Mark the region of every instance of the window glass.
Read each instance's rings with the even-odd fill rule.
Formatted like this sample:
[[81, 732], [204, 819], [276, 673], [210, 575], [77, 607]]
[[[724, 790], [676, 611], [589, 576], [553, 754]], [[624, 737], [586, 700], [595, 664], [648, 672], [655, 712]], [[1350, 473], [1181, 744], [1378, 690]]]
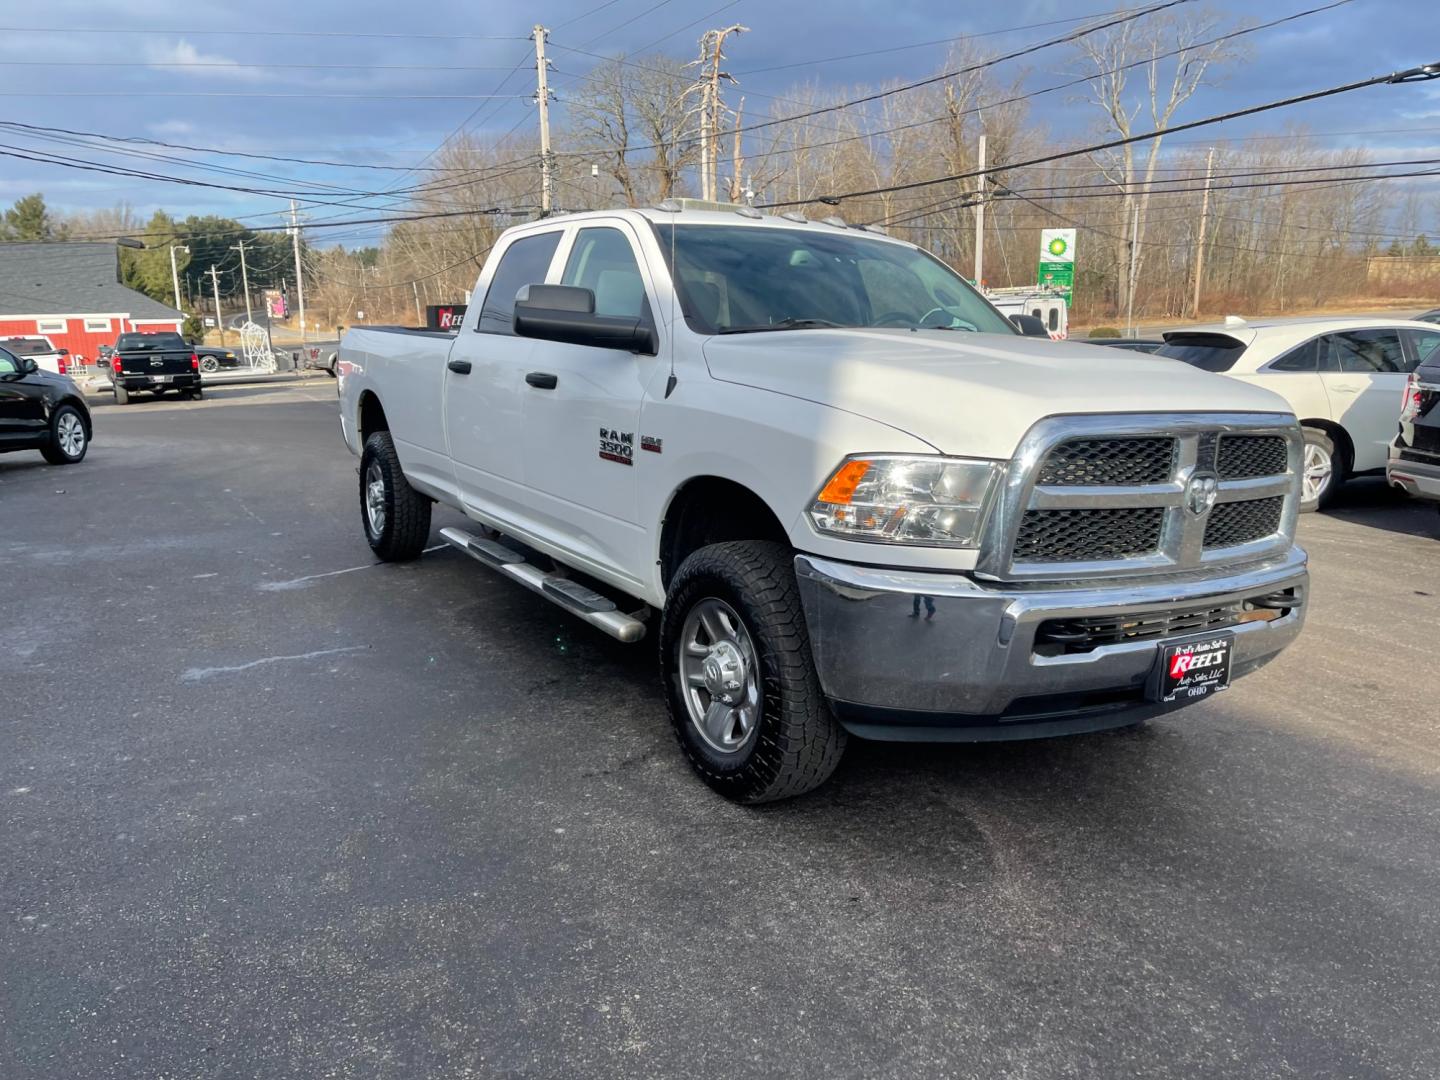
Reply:
[[18, 360], [0, 348], [0, 375], [17, 374], [21, 370], [20, 365]]
[[711, 225], [659, 225], [657, 231], [666, 258], [675, 261], [680, 300], [687, 323], [700, 333], [738, 333], [788, 328], [803, 329], [826, 325], [968, 330], [1013, 336], [1019, 331], [955, 272], [932, 256], [906, 245], [833, 229]]
[[527, 285], [544, 283], [547, 271], [561, 236], [559, 230], [519, 239], [512, 243], [501, 258], [487, 293], [477, 324], [477, 331], [508, 335], [513, 333], [513, 316], [516, 297], [521, 288]]
[[1059, 311], [1058, 307], [1053, 306], [1049, 309], [1048, 320], [1048, 329], [1051, 331], [1058, 331], [1059, 325]]
[[1325, 345], [1322, 369], [1331, 372], [1370, 374], [1407, 371], [1409, 366], [1404, 354], [1398, 330], [1375, 329], [1351, 331], [1329, 335], [1324, 340]]
[[39, 319], [36, 325], [37, 329], [37, 333], [43, 334], [56, 333], [65, 333], [68, 325], [67, 320], [63, 319]]
[[594, 293], [596, 315], [639, 318], [645, 306], [645, 287], [633, 249], [627, 236], [619, 229], [607, 227], [585, 228], [578, 233], [561, 280], [562, 284], [587, 288]]
[[137, 350], [181, 349], [189, 348], [180, 334], [172, 332], [160, 333], [129, 333], [120, 335], [115, 346], [120, 351]]
[[1270, 364], [1270, 370], [1289, 372], [1316, 372], [1318, 368], [1318, 340], [1312, 340], [1287, 352]]
[[111, 327], [110, 320], [106, 319], [88, 318], [84, 322], [84, 327], [86, 332], [95, 333], [105, 333], [110, 331]]
[[1167, 336], [1164, 345], [1156, 351], [1156, 355], [1179, 360], [1206, 371], [1215, 372], [1228, 372], [1246, 349], [1246, 344], [1234, 338], [1220, 334], [1201, 334], [1175, 333]]
[[1440, 328], [1435, 331], [1408, 331], [1419, 365], [1429, 368], [1440, 367]]

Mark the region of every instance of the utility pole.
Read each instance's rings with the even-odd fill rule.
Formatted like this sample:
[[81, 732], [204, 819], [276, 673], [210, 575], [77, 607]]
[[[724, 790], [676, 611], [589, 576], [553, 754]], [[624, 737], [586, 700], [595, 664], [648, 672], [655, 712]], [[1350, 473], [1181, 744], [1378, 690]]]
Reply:
[[537, 85], [536, 99], [538, 108], [540, 132], [542, 184], [541, 193], [541, 217], [549, 216], [552, 208], [552, 177], [553, 165], [551, 153], [548, 105], [550, 96], [548, 85], [548, 63], [545, 57], [545, 43], [548, 31], [543, 25], [535, 24], [532, 33], [535, 45]]
[[169, 253], [172, 271], [172, 283], [176, 309], [183, 312], [176, 259], [175, 254], [176, 250], [181, 250], [188, 254], [191, 252], [187, 245], [169, 245]]
[[212, 264], [209, 272], [212, 278], [213, 293], [217, 327], [220, 333], [220, 343], [223, 347], [225, 342], [223, 318], [221, 313], [220, 298], [218, 288], [218, 272], [216, 267]]
[[719, 152], [720, 120], [720, 102], [719, 83], [722, 78], [733, 83], [733, 77], [721, 70], [720, 64], [723, 59], [723, 42], [728, 35], [746, 32], [750, 29], [738, 23], [725, 28], [707, 31], [701, 40], [703, 63], [701, 74], [702, 88], [700, 140], [701, 144], [701, 185], [702, 199], [713, 201], [717, 195], [717, 167]]
[[291, 232], [293, 245], [297, 290], [298, 311], [301, 325], [301, 341], [304, 342], [306, 333], [305, 308], [301, 259], [299, 220], [296, 203], [293, 198], [290, 202]]
[[986, 191], [987, 137], [983, 133], [979, 135], [978, 150], [977, 201], [975, 211], [975, 233], [974, 276], [977, 289], [984, 290], [984, 231]]
[[1208, 152], [1198, 239], [1197, 238], [1191, 318], [1198, 317], [1201, 293], [1210, 200], [1214, 151], [1213, 146]]
[[248, 287], [248, 274], [245, 256], [245, 246], [242, 239], [236, 246], [232, 246], [231, 250], [237, 250], [239, 254], [242, 277], [242, 288], [244, 293], [245, 301], [247, 324], [253, 322], [253, 317], [250, 294]]
[[1127, 300], [1127, 337], [1134, 337], [1133, 322], [1133, 306], [1136, 284], [1135, 280], [1138, 249], [1138, 241], [1139, 204], [1138, 200], [1134, 205], [1131, 224]]

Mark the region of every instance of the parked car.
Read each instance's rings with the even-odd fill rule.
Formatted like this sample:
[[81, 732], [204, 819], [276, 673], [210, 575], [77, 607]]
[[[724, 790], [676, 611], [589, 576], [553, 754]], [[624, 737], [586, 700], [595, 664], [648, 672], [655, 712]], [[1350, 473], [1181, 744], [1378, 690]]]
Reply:
[[1165, 345], [1164, 339], [1119, 338], [1088, 338], [1086, 343], [1100, 345], [1129, 351], [1149, 354], [1157, 352]]
[[148, 391], [158, 397], [171, 390], [175, 390], [185, 397], [196, 399], [202, 398], [200, 360], [195, 351], [179, 334], [173, 332], [127, 333], [119, 336], [111, 362], [111, 377], [116, 404], [126, 405], [136, 391]]
[[1410, 374], [1403, 398], [1399, 421], [1399, 431], [1390, 448], [1386, 475], [1389, 483], [1415, 496], [1440, 501], [1440, 341], [1424, 356], [1419, 366]]
[[1382, 474], [1395, 430], [1396, 408], [1409, 373], [1440, 337], [1440, 327], [1416, 321], [1332, 317], [1248, 320], [1232, 316], [1220, 324], [1165, 332], [1165, 345], [1155, 355], [1181, 360], [1194, 366], [1280, 393], [1303, 425], [1305, 448], [1302, 510], [1312, 510], [1330, 505], [1348, 477]]
[[241, 357], [232, 349], [216, 346], [195, 345], [192, 349], [199, 359], [199, 370], [203, 373], [214, 373], [224, 369], [235, 369], [241, 367]]
[[1123, 726], [1206, 698], [1273, 657], [1300, 633], [1308, 581], [1304, 552], [1294, 545], [1303, 441], [1294, 417], [1276, 394], [1168, 362], [1024, 336], [952, 269], [910, 243], [839, 225], [675, 202], [656, 209], [593, 212], [538, 221], [504, 232], [482, 269], [458, 334], [379, 327], [350, 328], [340, 346], [340, 421], [347, 446], [360, 458], [359, 512], [368, 543], [383, 560], [416, 559], [430, 538], [432, 500], [456, 509], [477, 525], [440, 531], [453, 547], [625, 643], [657, 630], [670, 717], [681, 746], [701, 778], [729, 798], [752, 803], [799, 795], [826, 780], [851, 735], [890, 740], [981, 741], [1050, 736]]
[[1440, 324], [1440, 308], [1436, 308], [1416, 316], [1416, 321], [1419, 321], [1436, 324]]
[[69, 349], [55, 347], [48, 337], [40, 336], [18, 336], [0, 339], [0, 346], [16, 357], [33, 359], [40, 369], [56, 374], [69, 375]]
[[82, 393], [69, 377], [42, 369], [32, 357], [19, 356], [0, 346], [0, 453], [37, 448], [48, 462], [59, 465], [79, 463], [85, 457], [92, 435], [91, 416]]

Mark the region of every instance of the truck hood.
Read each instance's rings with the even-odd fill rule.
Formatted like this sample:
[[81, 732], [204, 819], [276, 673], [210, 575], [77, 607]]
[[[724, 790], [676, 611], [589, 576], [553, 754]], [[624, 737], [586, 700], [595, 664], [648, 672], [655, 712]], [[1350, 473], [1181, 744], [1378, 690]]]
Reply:
[[1058, 414], [1185, 412], [1291, 412], [1285, 401], [1269, 391], [1167, 359], [1074, 342], [951, 331], [918, 331], [862, 328], [800, 330], [711, 337], [703, 348], [713, 378], [808, 400], [876, 420], [920, 438], [943, 453], [1009, 459], [1025, 432], [1040, 418]]

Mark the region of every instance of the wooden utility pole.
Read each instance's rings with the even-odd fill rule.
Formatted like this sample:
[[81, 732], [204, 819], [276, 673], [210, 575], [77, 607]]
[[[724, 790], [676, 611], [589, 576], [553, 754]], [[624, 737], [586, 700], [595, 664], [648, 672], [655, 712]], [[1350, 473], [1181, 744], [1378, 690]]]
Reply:
[[1214, 152], [1213, 146], [1207, 156], [1206, 174], [1202, 200], [1202, 207], [1196, 249], [1191, 317], [1198, 317], [1200, 303], [1208, 222]]
[[218, 287], [218, 269], [212, 264], [209, 272], [212, 278], [213, 294], [216, 320], [216, 324], [220, 334], [220, 343], [223, 347], [225, 342], [223, 318], [221, 312], [220, 299]]
[[975, 209], [975, 233], [974, 276], [976, 288], [984, 291], [984, 224], [985, 218], [987, 137], [983, 133], [979, 135], [977, 165], [977, 201]]
[[298, 311], [300, 322], [301, 338], [302, 344], [305, 339], [306, 329], [305, 314], [305, 306], [301, 260], [300, 236], [299, 221], [296, 202], [293, 198], [290, 202], [291, 231], [293, 246], [297, 291]]
[[1140, 207], [1137, 200], [1133, 208], [1130, 238], [1130, 246], [1128, 266], [1128, 286], [1126, 302], [1126, 337], [1134, 337], [1133, 320], [1133, 308], [1136, 285], [1135, 278], [1138, 252], [1139, 214]]
[[714, 201], [718, 194], [717, 171], [719, 148], [721, 107], [719, 86], [721, 78], [734, 83], [734, 78], [721, 69], [724, 39], [729, 35], [747, 32], [749, 28], [738, 23], [725, 28], [707, 31], [700, 41], [703, 63], [701, 78], [702, 91], [700, 140], [701, 146], [701, 199]]
[[230, 249], [239, 252], [242, 281], [242, 288], [244, 293], [247, 323], [253, 322], [253, 316], [250, 295], [248, 287], [248, 275], [245, 256], [245, 246], [243, 240]]
[[535, 46], [537, 86], [536, 97], [539, 118], [542, 184], [541, 191], [541, 217], [548, 216], [552, 208], [553, 165], [551, 151], [548, 107], [550, 95], [548, 87], [548, 63], [545, 56], [545, 42], [549, 31], [542, 25], [536, 24], [533, 28], [532, 34]]

